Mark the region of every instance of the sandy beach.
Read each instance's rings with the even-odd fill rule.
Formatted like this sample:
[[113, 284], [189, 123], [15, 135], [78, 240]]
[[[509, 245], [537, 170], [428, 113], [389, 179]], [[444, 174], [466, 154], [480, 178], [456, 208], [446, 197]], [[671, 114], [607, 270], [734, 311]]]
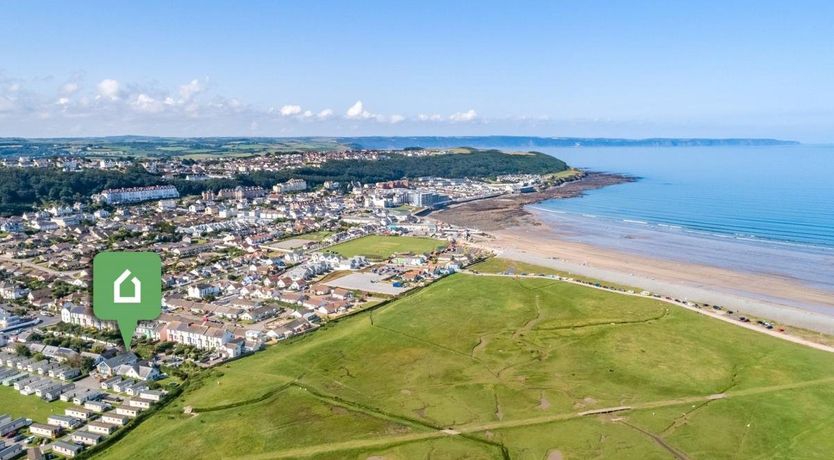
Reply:
[[709, 266], [652, 258], [560, 239], [558, 233], [544, 225], [521, 225], [489, 232], [494, 238], [480, 243], [503, 257], [621, 284], [638, 287], [661, 294], [719, 305], [753, 315], [829, 334], [834, 334], [834, 296], [825, 291], [811, 288], [802, 283], [782, 277], [738, 272]]
[[[834, 292], [811, 279], [806, 271], [805, 278], [789, 271], [772, 270], [755, 259], [740, 260], [739, 266], [708, 262], [700, 253], [724, 254], [728, 259], [736, 256], [718, 243], [709, 246], [697, 241], [687, 244], [659, 235], [639, 235], [643, 239], [666, 245], [677, 244], [682, 257], [671, 257], [668, 246], [664, 256], [656, 257], [651, 253], [642, 253], [585, 241], [577, 241], [576, 234], [591, 229], [569, 225], [548, 214], [536, 210], [534, 204], [545, 199], [574, 197], [590, 190], [631, 180], [624, 176], [590, 173], [587, 177], [538, 194], [515, 195], [472, 202], [434, 213], [430, 217], [443, 222], [488, 232], [488, 236], [477, 243], [495, 252], [498, 256], [623, 285], [632, 286], [663, 295], [724, 306], [737, 312], [827, 334], [834, 335]], [[777, 256], [754, 248], [740, 248], [738, 254], [752, 254], [765, 260]], [[799, 259], [798, 263], [813, 272], [816, 259]], [[819, 260], [826, 267], [830, 264], [832, 255]], [[604, 227], [593, 230], [604, 233], [610, 230]], [[823, 276], [826, 268], [817, 266]]]

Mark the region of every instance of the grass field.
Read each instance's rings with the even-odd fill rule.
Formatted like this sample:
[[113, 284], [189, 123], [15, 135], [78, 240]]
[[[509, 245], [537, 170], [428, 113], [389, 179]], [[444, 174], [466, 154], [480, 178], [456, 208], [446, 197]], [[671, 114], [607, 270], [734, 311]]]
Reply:
[[72, 404], [60, 401], [47, 402], [33, 395], [23, 396], [17, 391], [10, 387], [0, 386], [0, 414], [6, 414], [15, 417], [26, 417], [31, 419], [36, 422], [45, 423], [49, 415], [54, 414], [63, 414], [65, 409]]
[[643, 291], [640, 288], [603, 281], [550, 268], [498, 257], [493, 257], [473, 265], [469, 269], [484, 273], [536, 274], [555, 275], [566, 277], [571, 277], [578, 280], [595, 283], [620, 289], [631, 290], [638, 292]]
[[413, 253], [418, 254], [431, 252], [438, 248], [445, 247], [447, 242], [430, 238], [416, 237], [371, 235], [336, 245], [327, 249], [346, 257], [352, 257], [358, 255], [365, 256], [370, 259], [379, 260], [385, 259], [396, 253]]
[[[552, 280], [504, 278], [456, 274], [388, 305], [328, 324], [315, 333], [271, 347], [262, 353], [217, 368], [199, 385], [147, 421], [103, 454], [102, 458], [312, 458], [319, 459], [502, 458], [525, 459], [590, 458], [644, 459], [683, 458], [829, 458], [834, 446], [834, 356], [750, 331], [646, 298], [629, 297]], [[613, 414], [580, 416], [579, 412], [619, 406], [633, 407]], [[184, 406], [192, 406], [197, 415], [183, 415]]]

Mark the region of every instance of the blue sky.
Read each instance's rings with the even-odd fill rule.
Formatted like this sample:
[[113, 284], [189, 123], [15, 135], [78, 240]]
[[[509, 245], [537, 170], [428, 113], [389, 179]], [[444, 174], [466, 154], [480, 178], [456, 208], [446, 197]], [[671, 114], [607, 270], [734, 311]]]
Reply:
[[444, 135], [507, 134], [557, 136], [619, 136], [780, 137], [812, 142], [834, 142], [834, 3], [822, 1], [551, 1], [539, 2], [322, 2], [98, 2], [9, 1], [0, 6], [0, 136], [111, 135], [115, 134], [200, 135]]

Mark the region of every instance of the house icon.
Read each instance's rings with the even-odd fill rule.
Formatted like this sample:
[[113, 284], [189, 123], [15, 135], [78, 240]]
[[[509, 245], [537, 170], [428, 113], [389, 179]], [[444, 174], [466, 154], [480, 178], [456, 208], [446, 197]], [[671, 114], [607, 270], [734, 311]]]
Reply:
[[135, 276], [132, 277], [131, 282], [133, 284], [134, 292], [132, 296], [123, 296], [121, 290], [124, 283], [132, 274], [129, 269], [125, 269], [123, 273], [114, 281], [113, 288], [113, 302], [117, 304], [136, 304], [141, 302], [141, 281]]

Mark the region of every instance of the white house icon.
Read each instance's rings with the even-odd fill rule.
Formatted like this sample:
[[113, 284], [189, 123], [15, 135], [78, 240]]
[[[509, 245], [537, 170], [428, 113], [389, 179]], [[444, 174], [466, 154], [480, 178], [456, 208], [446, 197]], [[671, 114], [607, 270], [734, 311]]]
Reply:
[[134, 287], [134, 294], [131, 296], [122, 296], [121, 289], [124, 282], [131, 274], [130, 270], [126, 269], [114, 282], [113, 289], [113, 302], [119, 304], [135, 304], [141, 302], [141, 282], [135, 275], [131, 280]]

